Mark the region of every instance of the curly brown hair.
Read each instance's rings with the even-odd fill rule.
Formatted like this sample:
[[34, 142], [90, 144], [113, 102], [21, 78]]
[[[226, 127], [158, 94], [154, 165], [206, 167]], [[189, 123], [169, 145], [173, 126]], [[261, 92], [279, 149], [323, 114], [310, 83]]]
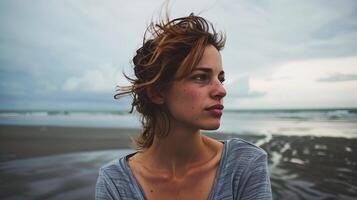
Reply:
[[[116, 99], [124, 95], [131, 95], [133, 99], [130, 114], [134, 109], [141, 114], [141, 122], [143, 126], [143, 131], [136, 140], [136, 144], [139, 149], [147, 148], [152, 145], [155, 135], [159, 137], [165, 137], [168, 133], [170, 127], [169, 114], [164, 106], [152, 102], [148, 94], [148, 90], [163, 91], [169, 89], [171, 84], [175, 80], [179, 80], [189, 75], [202, 58], [205, 49], [207, 45], [212, 45], [219, 51], [225, 46], [225, 36], [221, 33], [217, 33], [211, 23], [201, 17], [190, 14], [189, 16], [163, 21], [155, 24], [151, 23], [147, 29], [143, 41], [143, 45], [137, 50], [133, 60], [135, 77], [131, 78], [124, 74], [131, 84], [130, 86], [118, 86], [117, 93], [114, 97]], [[151, 33], [150, 38], [146, 37], [147, 33]]]

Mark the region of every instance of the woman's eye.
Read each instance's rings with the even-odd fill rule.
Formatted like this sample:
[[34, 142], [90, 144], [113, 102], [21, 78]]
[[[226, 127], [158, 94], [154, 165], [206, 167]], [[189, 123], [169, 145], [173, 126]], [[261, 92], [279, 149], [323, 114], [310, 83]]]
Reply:
[[194, 80], [201, 81], [207, 81], [208, 80], [208, 76], [203, 74], [199, 74], [201, 75], [196, 75], [192, 77]]
[[223, 84], [225, 80], [224, 76], [223, 78], [220, 78], [219, 81]]

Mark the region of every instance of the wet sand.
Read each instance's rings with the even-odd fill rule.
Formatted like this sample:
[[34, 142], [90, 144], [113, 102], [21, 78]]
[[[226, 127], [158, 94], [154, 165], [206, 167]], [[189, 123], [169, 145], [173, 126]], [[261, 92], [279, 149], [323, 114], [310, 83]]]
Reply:
[[[117, 149], [136, 149], [133, 141], [140, 132], [140, 130], [136, 129], [108, 128], [91, 128], [69, 127], [45, 126], [22, 126], [0, 125], [0, 161], [7, 161], [16, 159], [29, 158], [67, 153], [98, 150]], [[219, 139], [227, 139], [237, 136], [233, 134], [217, 134], [211, 133], [210, 136]], [[250, 136], [250, 141], [254, 141], [263, 137], [262, 136]]]
[[[99, 167], [112, 160], [133, 151], [131, 140], [140, 131], [135, 129], [83, 128], [74, 128], [35, 126], [0, 126], [0, 199], [94, 199], [94, 189]], [[272, 186], [274, 199], [355, 199], [357, 195], [357, 139], [303, 136], [304, 137], [278, 135], [260, 136], [245, 134], [241, 135], [227, 134], [207, 134], [221, 140], [238, 137], [259, 145], [268, 152]]]
[[338, 138], [330, 137], [317, 137], [305, 136], [301, 137], [295, 136], [273, 136], [270, 141], [260, 146], [269, 153], [269, 163], [271, 174], [271, 180], [275, 198], [273, 199], [340, 199], [356, 199], [357, 195], [357, 139]]
[[132, 129], [97, 128], [58, 127], [52, 126], [22, 126], [0, 125], [0, 161], [12, 160], [17, 159], [52, 155], [75, 152], [99, 150], [114, 149], [133, 148], [132, 143], [132, 138], [136, 136], [140, 130]]

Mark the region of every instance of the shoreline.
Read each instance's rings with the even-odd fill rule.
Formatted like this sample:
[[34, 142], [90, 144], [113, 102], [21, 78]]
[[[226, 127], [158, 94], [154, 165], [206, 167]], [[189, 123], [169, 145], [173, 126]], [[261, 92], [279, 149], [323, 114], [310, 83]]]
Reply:
[[[72, 127], [41, 125], [0, 125], [0, 162], [20, 159], [71, 153], [105, 150], [122, 149], [135, 149], [134, 140], [139, 134], [141, 130], [132, 128], [114, 128]], [[238, 134], [222, 132], [202, 132], [206, 135], [217, 140], [226, 140], [232, 138], [240, 138], [257, 145], [261, 147], [269, 153], [272, 149], [267, 148], [272, 141], [276, 147], [275, 141], [277, 140], [289, 143], [298, 140], [305, 141], [304, 146], [308, 146], [325, 141], [339, 141], [338, 144], [345, 144], [349, 143], [356, 146], [357, 138], [343, 138], [320, 136], [305, 136], [273, 135], [268, 136], [264, 135], [257, 135], [246, 133]], [[284, 144], [279, 144], [280, 148], [283, 148]]]
[[[141, 129], [119, 128], [103, 128], [81, 127], [71, 127], [51, 126], [45, 125], [41, 126], [33, 125], [0, 125], [0, 162], [26, 158], [30, 158], [55, 155], [60, 154], [102, 150], [123, 149], [135, 149], [134, 139], [139, 135]], [[219, 140], [224, 140], [236, 137], [239, 137], [251, 142], [255, 142], [266, 137], [263, 135], [241, 135], [216, 132], [209, 132], [211, 133], [202, 132], [206, 135]]]

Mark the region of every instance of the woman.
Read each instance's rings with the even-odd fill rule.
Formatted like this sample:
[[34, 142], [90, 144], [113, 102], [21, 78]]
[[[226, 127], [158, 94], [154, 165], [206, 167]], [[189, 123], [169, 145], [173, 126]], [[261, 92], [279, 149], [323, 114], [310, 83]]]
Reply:
[[128, 87], [121, 87], [116, 97], [128, 94], [133, 96], [132, 111], [134, 107], [142, 116], [143, 131], [136, 141], [139, 151], [123, 157], [108, 164], [101, 168], [96, 188], [96, 199], [147, 199], [151, 200], [188, 199], [201, 200], [212, 199], [271, 199], [271, 189], [269, 177], [267, 170], [267, 155], [263, 150], [249, 143], [239, 139], [233, 139], [226, 141], [218, 141], [201, 134], [200, 130], [214, 130], [219, 128], [223, 109], [223, 99], [226, 94], [223, 84], [225, 76], [219, 51], [224, 47], [225, 40], [223, 36], [215, 31], [211, 24], [201, 17], [192, 15], [149, 26], [148, 30], [153, 36], [149, 39], [144, 39], [143, 46], [138, 49], [133, 59], [135, 78], [127, 78], [131, 81], [132, 85]]

